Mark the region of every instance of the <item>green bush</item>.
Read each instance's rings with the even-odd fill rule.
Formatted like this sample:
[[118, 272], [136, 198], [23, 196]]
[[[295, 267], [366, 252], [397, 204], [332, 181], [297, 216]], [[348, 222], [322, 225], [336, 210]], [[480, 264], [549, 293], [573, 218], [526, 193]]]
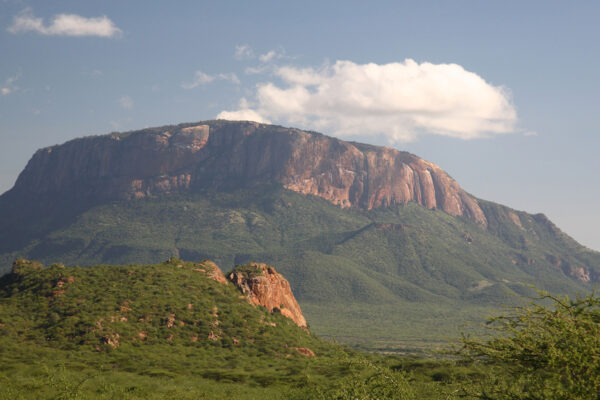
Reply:
[[40, 262], [27, 260], [19, 257], [14, 262], [12, 268], [12, 274], [17, 275], [24, 275], [34, 271], [41, 270], [43, 269], [43, 265]]
[[481, 387], [469, 389], [476, 397], [488, 399], [596, 399], [600, 398], [600, 298], [593, 293], [585, 297], [572, 300], [566, 297], [556, 297], [544, 292], [540, 292], [540, 297], [527, 306], [513, 309], [511, 313], [494, 318], [488, 322], [495, 335], [485, 340], [464, 338], [462, 353], [470, 359], [490, 366], [488, 378], [481, 380]]

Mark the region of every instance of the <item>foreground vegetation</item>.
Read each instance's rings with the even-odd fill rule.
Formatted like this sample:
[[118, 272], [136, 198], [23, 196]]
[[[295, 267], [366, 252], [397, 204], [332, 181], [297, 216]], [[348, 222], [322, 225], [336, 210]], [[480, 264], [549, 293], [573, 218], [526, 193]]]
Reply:
[[600, 299], [594, 295], [572, 301], [543, 293], [535, 304], [515, 309], [490, 321], [491, 336], [481, 338], [464, 337], [460, 348], [428, 359], [402, 356], [361, 353], [318, 338], [278, 313], [271, 314], [263, 308], [250, 305], [233, 285], [216, 282], [207, 272], [210, 262], [191, 263], [172, 259], [162, 264], [142, 266], [98, 266], [89, 268], [65, 267], [58, 263], [45, 268], [38, 263], [18, 259], [12, 273], [0, 279], [0, 399], [198, 399], [597, 399], [600, 394]]
[[489, 367], [485, 378], [470, 387], [468, 392], [484, 399], [552, 399], [560, 400], [577, 399], [600, 399], [600, 298], [593, 294], [572, 301], [566, 297], [556, 297], [541, 291], [541, 296], [528, 307], [518, 308], [507, 314], [489, 320], [492, 333], [485, 340], [468, 338], [464, 338], [462, 354], [475, 362]]
[[[217, 282], [207, 273], [210, 262], [189, 263], [173, 258], [167, 263], [144, 266], [99, 266], [87, 268], [71, 267], [55, 264], [45, 268], [39, 263], [22, 260], [16, 262], [11, 273], [0, 280], [0, 398], [199, 398], [345, 398], [353, 393], [368, 392], [379, 397], [392, 395], [398, 398], [412, 398], [414, 390], [409, 383], [409, 376], [395, 359], [364, 355], [319, 339], [279, 313], [271, 314], [263, 308], [250, 305], [234, 286]], [[425, 390], [446, 390], [431, 380], [432, 387]]]

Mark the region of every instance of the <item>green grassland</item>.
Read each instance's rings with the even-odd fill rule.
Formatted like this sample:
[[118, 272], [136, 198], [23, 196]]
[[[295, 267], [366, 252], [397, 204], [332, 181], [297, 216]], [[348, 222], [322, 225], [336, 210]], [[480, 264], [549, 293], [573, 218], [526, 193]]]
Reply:
[[[212, 259], [225, 270], [250, 261], [271, 263], [288, 279], [313, 331], [320, 336], [333, 337], [340, 342], [375, 350], [417, 352], [443, 344], [504, 305], [518, 304], [524, 295], [532, 295], [531, 284], [554, 293], [576, 294], [588, 291], [592, 286], [571, 276], [568, 272], [581, 267], [597, 277], [600, 255], [577, 244], [541, 215], [531, 215], [481, 200], [489, 222], [487, 227], [412, 203], [374, 210], [342, 209], [316, 197], [300, 195], [273, 185], [250, 189], [178, 195], [98, 205], [82, 210], [66, 211], [23, 222], [18, 237], [22, 247], [6, 242], [0, 262], [6, 272], [17, 255], [47, 263], [62, 262], [68, 265], [155, 263], [173, 256], [188, 260]], [[510, 212], [518, 217], [521, 227], [511, 220]]]

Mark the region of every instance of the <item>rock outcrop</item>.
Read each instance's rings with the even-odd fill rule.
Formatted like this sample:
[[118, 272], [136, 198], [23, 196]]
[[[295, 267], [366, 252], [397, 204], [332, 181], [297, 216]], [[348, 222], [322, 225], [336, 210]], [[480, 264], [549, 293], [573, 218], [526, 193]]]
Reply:
[[307, 327], [306, 321], [298, 304], [292, 292], [288, 281], [271, 266], [265, 264], [255, 263], [250, 263], [245, 265], [238, 267], [228, 275], [228, 279], [233, 283], [246, 295], [250, 303], [263, 306], [272, 313], [278, 311], [283, 315], [293, 320], [299, 327]]
[[286, 188], [300, 193], [318, 196], [342, 207], [377, 208], [399, 203], [415, 202], [431, 209], [439, 209], [455, 216], [465, 216], [483, 225], [487, 224], [486, 217], [477, 200], [462, 190], [459, 185], [438, 166], [408, 153], [385, 147], [379, 147], [343, 141], [316, 133], [250, 122], [232, 122], [219, 120], [77, 139], [36, 152], [9, 193], [18, 199], [53, 198], [94, 203], [123, 199], [135, 199], [167, 193], [236, 187], [277, 181]]
[[201, 267], [203, 267], [199, 269], [206, 272], [208, 278], [216, 281], [223, 284], [227, 284], [228, 281], [220, 268], [214, 262], [207, 260], [200, 263]]

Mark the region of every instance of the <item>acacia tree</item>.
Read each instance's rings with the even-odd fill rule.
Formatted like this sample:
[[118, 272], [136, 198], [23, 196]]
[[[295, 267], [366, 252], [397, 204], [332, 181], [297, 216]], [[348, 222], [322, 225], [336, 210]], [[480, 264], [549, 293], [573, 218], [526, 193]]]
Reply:
[[593, 293], [585, 297], [572, 300], [566, 297], [557, 297], [544, 292], [539, 292], [540, 296], [527, 306], [514, 308], [511, 313], [490, 319], [488, 323], [493, 335], [484, 339], [474, 339], [463, 336], [461, 354], [476, 363], [486, 364], [489, 372], [479, 385], [467, 389], [470, 395], [483, 399], [600, 399], [600, 298]]

